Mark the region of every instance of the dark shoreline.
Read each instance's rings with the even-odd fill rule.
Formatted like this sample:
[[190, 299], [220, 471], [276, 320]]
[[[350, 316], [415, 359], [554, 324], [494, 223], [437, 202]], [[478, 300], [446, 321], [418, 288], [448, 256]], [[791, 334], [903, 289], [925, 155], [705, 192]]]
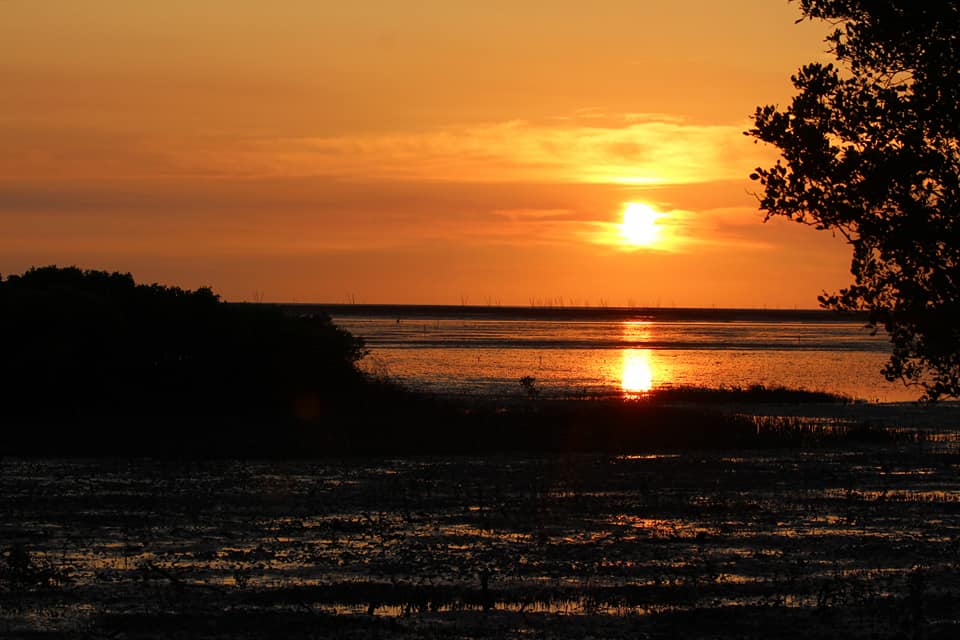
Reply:
[[866, 323], [868, 319], [866, 313], [845, 313], [816, 309], [734, 309], [700, 308], [622, 307], [552, 307], [375, 304], [300, 303], [274, 303], [288, 313], [294, 315], [325, 313], [333, 317], [380, 317], [446, 319], [580, 320], [611, 321], [766, 322], [861, 322]]

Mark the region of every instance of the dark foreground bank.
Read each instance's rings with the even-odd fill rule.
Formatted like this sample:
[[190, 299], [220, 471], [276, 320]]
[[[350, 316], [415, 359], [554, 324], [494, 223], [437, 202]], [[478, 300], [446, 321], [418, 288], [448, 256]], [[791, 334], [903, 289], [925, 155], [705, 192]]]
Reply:
[[639, 456], [476, 456], [326, 460], [303, 462], [5, 459], [0, 466], [0, 636], [13, 639], [106, 638], [495, 638], [955, 638], [960, 631], [960, 489], [955, 438], [906, 445], [731, 454], [705, 452]]
[[411, 391], [361, 374], [355, 365], [365, 354], [363, 341], [337, 327], [320, 312], [294, 313], [273, 305], [226, 304], [208, 289], [187, 291], [174, 287], [138, 284], [127, 274], [44, 267], [0, 280], [0, 334], [4, 356], [0, 361], [0, 455], [216, 457], [295, 457], [517, 452], [638, 452], [677, 448], [758, 448], [807, 444], [828, 439], [886, 439], [902, 437], [884, 429], [866, 428], [854, 421], [751, 416], [722, 405], [843, 401], [820, 394], [779, 389], [665, 390], [632, 399], [541, 398], [533, 379], [519, 380], [516, 397], [490, 402], [481, 399], [441, 397]]

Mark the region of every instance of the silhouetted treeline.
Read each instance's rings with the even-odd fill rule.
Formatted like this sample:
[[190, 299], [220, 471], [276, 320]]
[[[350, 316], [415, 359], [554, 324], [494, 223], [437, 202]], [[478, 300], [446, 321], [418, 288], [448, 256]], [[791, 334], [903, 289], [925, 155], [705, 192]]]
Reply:
[[252, 423], [268, 432], [272, 423], [318, 420], [330, 404], [344, 402], [355, 393], [362, 378], [353, 365], [363, 355], [363, 342], [337, 327], [323, 314], [292, 316], [271, 305], [225, 304], [207, 287], [192, 291], [158, 285], [137, 285], [129, 274], [43, 266], [0, 280], [0, 415], [6, 424], [4, 439], [8, 444], [42, 439], [44, 446], [64, 453], [115, 448], [119, 450], [171, 451], [221, 447], [233, 440], [260, 441], [264, 433], [252, 433]]

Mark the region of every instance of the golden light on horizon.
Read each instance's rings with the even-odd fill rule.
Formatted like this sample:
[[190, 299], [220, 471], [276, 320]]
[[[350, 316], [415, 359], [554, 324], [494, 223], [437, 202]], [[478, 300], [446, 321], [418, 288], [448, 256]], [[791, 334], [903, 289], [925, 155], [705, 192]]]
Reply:
[[[518, 307], [547, 298], [615, 306], [645, 304], [704, 307], [815, 307], [818, 293], [843, 287], [849, 276], [849, 250], [843, 239], [778, 220], [762, 225], [748, 173], [775, 160], [776, 151], [745, 136], [754, 103], [782, 103], [793, 93], [788, 72], [823, 55], [823, 39], [833, 29], [814, 20], [795, 24], [797, 8], [787, 3], [752, 2], [749, 21], [722, 3], [657, 3], [655, 11], [643, 2], [553, 3], [548, 13], [536, 2], [480, 3], [442, 1], [345, 3], [292, 1], [280, 12], [267, 3], [202, 0], [165, 4], [119, 0], [34, 2], [0, 2], [0, 56], [4, 77], [0, 174], [0, 273], [9, 274], [50, 263], [133, 273], [138, 280], [188, 287], [210, 286], [227, 300], [244, 300], [256, 290], [277, 301], [460, 305], [493, 300]], [[609, 381], [618, 384], [619, 354], [611, 352]], [[762, 56], [754, 55], [763, 42], [777, 42]], [[691, 5], [696, 4], [697, 27], [690, 28]], [[667, 369], [658, 368], [658, 384], [666, 384]], [[654, 352], [654, 366], [670, 367]]]
[[650, 360], [650, 351], [645, 349], [641, 350], [629, 349], [622, 352], [621, 387], [624, 394], [629, 397], [649, 392], [653, 387], [653, 372]]
[[633, 246], [644, 247], [653, 245], [660, 240], [662, 230], [657, 221], [662, 216], [647, 204], [630, 202], [626, 204], [623, 214], [623, 221], [620, 226], [621, 236], [626, 243]]
[[638, 347], [646, 341], [650, 339], [651, 331], [653, 327], [653, 322], [646, 320], [628, 320], [621, 323], [622, 338], [625, 342], [632, 343], [639, 343]]

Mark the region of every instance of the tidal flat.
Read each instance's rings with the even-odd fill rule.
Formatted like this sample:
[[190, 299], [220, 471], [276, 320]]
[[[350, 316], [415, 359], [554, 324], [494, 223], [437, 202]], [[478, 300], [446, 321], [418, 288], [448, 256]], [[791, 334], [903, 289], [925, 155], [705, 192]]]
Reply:
[[667, 452], [645, 455], [476, 456], [298, 461], [183, 461], [136, 459], [84, 460], [4, 458], [0, 463], [0, 636], [7, 638], [583, 638], [739, 638], [744, 637], [955, 638], [960, 632], [960, 447], [955, 433], [893, 444], [754, 451]]

